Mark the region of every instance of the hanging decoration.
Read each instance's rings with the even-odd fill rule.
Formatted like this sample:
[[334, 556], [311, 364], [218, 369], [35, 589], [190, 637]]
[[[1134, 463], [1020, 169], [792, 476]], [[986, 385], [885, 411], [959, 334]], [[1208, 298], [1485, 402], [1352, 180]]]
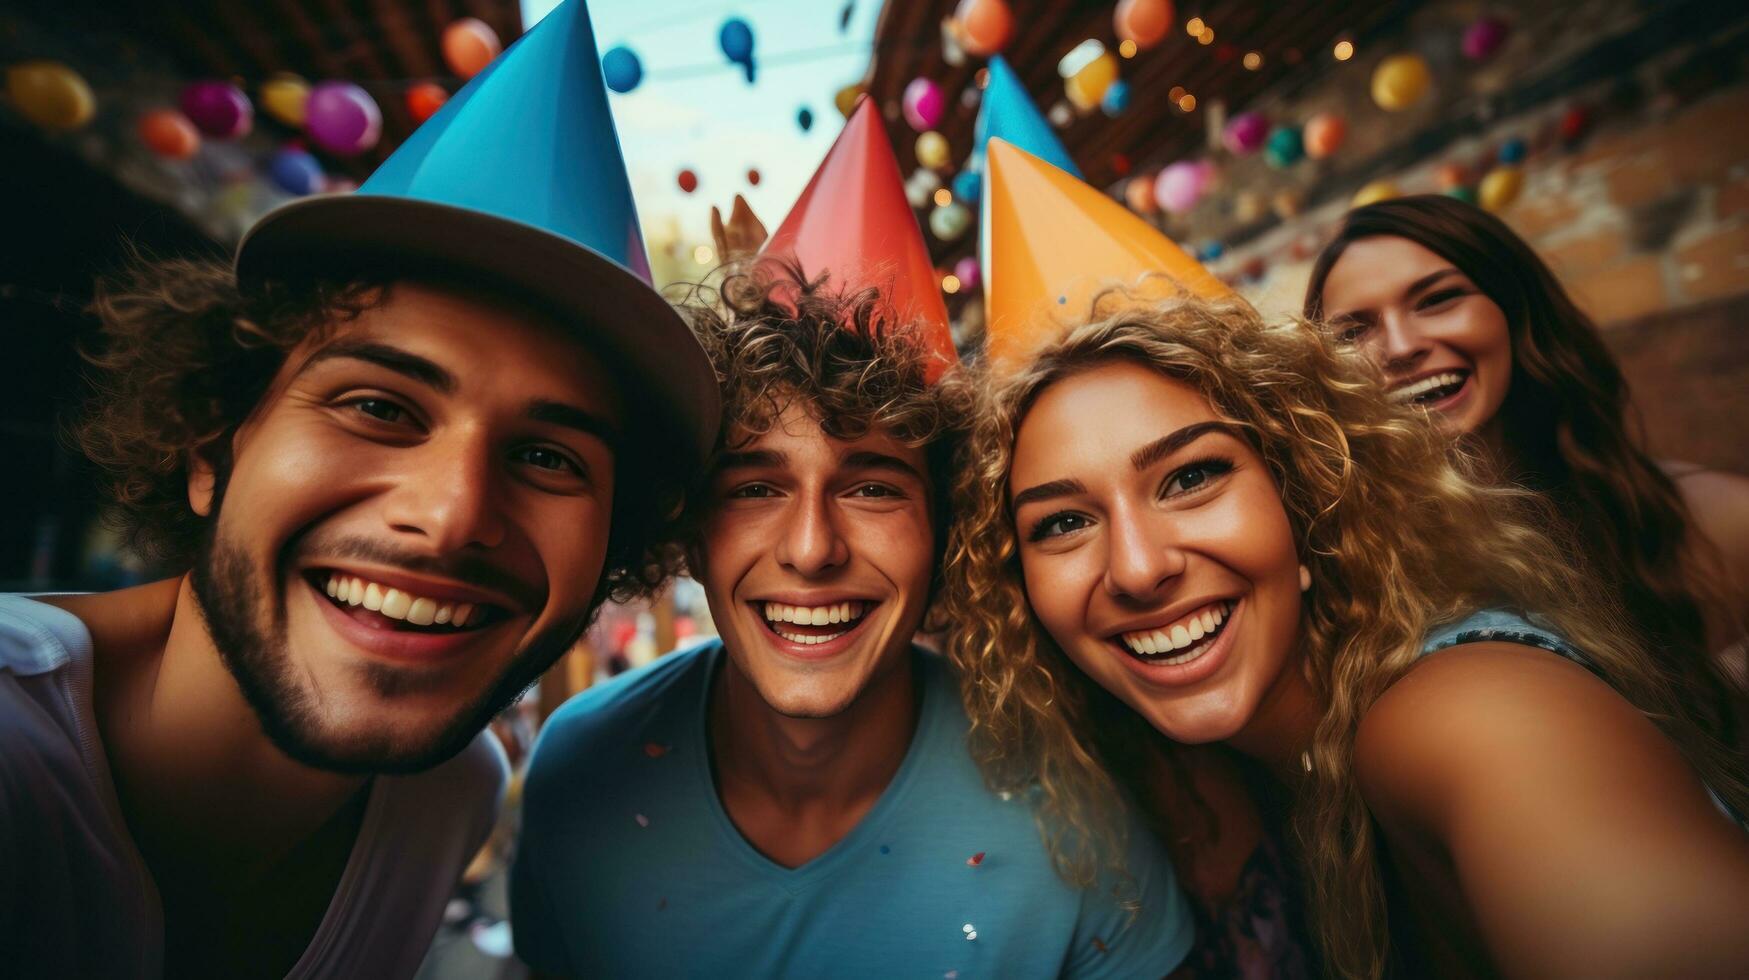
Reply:
[[1267, 205], [1262, 195], [1255, 191], [1248, 190], [1238, 193], [1233, 200], [1233, 214], [1234, 220], [1242, 224], [1253, 222], [1264, 216], [1267, 209]]
[[320, 163], [310, 153], [299, 147], [292, 146], [280, 150], [271, 157], [268, 169], [269, 175], [275, 185], [290, 194], [303, 196], [319, 192], [325, 188], [326, 179]]
[[1582, 139], [1589, 129], [1590, 123], [1590, 114], [1584, 106], [1574, 106], [1564, 113], [1558, 125], [1559, 136], [1564, 143], [1570, 146]]
[[1159, 210], [1155, 195], [1155, 175], [1145, 175], [1130, 178], [1125, 185], [1125, 200], [1129, 207], [1139, 214], [1146, 216], [1154, 214]]
[[1388, 179], [1379, 179], [1371, 182], [1362, 187], [1355, 195], [1351, 202], [1351, 208], [1358, 208], [1370, 204], [1400, 196], [1400, 192], [1395, 184]]
[[1200, 261], [1206, 263], [1217, 260], [1223, 256], [1225, 251], [1224, 243], [1211, 239], [1204, 242], [1196, 248], [1196, 258]]
[[1508, 165], [1494, 168], [1483, 177], [1477, 189], [1477, 193], [1480, 205], [1489, 212], [1498, 212], [1509, 206], [1519, 195], [1522, 189], [1524, 180], [1522, 168]]
[[911, 207], [920, 209], [926, 206], [934, 192], [941, 187], [941, 179], [935, 171], [920, 166], [905, 183], [905, 193]]
[[1271, 204], [1272, 209], [1279, 218], [1286, 221], [1300, 214], [1303, 207], [1303, 197], [1298, 190], [1291, 188], [1284, 188], [1276, 193], [1272, 199]]
[[1448, 191], [1453, 188], [1465, 185], [1468, 180], [1468, 174], [1465, 168], [1460, 164], [1448, 162], [1440, 165], [1436, 170], [1434, 175], [1436, 186], [1442, 191]]
[[1201, 198], [1208, 178], [1204, 168], [1196, 162], [1179, 161], [1165, 167], [1158, 175], [1154, 187], [1154, 198], [1160, 208], [1171, 214], [1182, 214], [1192, 209]]
[[938, 170], [948, 165], [950, 158], [950, 146], [946, 138], [936, 131], [923, 132], [917, 139], [914, 148], [917, 161], [921, 166], [934, 170]]
[[847, 120], [854, 110], [857, 103], [866, 92], [866, 87], [860, 83], [853, 83], [838, 90], [834, 97], [834, 105]]
[[956, 240], [964, 234], [971, 224], [972, 216], [968, 208], [956, 201], [948, 204], [936, 207], [930, 214], [928, 221], [931, 232], [941, 241], [948, 242]]
[[697, 175], [692, 169], [682, 169], [677, 176], [677, 184], [684, 193], [691, 194], [699, 187], [699, 180]]
[[502, 52], [502, 44], [496, 32], [479, 18], [463, 17], [446, 26], [441, 38], [441, 48], [445, 62], [452, 72], [463, 79], [470, 79], [481, 71]]
[[1058, 66], [1059, 75], [1064, 79], [1065, 95], [1075, 107], [1085, 112], [1098, 106], [1106, 91], [1118, 79], [1118, 59], [1096, 39], [1088, 39], [1075, 47], [1060, 60]]
[[1313, 159], [1324, 159], [1334, 154], [1340, 147], [1346, 135], [1346, 125], [1342, 116], [1332, 112], [1325, 112], [1313, 116], [1305, 125], [1302, 135], [1302, 141], [1306, 155]]
[[201, 143], [199, 131], [179, 110], [160, 108], [143, 113], [138, 124], [138, 133], [144, 145], [155, 154], [166, 159], [181, 160], [190, 159], [197, 153]]
[[755, 81], [756, 65], [754, 54], [754, 36], [751, 26], [744, 18], [732, 17], [724, 22], [719, 32], [719, 42], [722, 52], [730, 63], [742, 66], [745, 73], [746, 81], [750, 84]]
[[950, 67], [958, 68], [965, 64], [966, 54], [960, 40], [960, 32], [956, 21], [951, 15], [942, 18], [940, 25], [940, 35], [943, 61]]
[[1431, 83], [1431, 72], [1425, 60], [1417, 54], [1401, 54], [1389, 57], [1380, 62], [1372, 76], [1371, 93], [1376, 104], [1388, 111], [1401, 111], [1417, 103], [1426, 95]]
[[1114, 11], [1114, 30], [1120, 40], [1133, 42], [1138, 49], [1146, 50], [1159, 43], [1170, 32], [1174, 19], [1174, 10], [1171, 0], [1119, 0]]
[[1051, 125], [1059, 129], [1067, 127], [1074, 121], [1074, 111], [1067, 101], [1059, 101], [1052, 106], [1046, 115]]
[[981, 284], [981, 268], [976, 256], [964, 256], [956, 262], [952, 273], [961, 281], [962, 289], [970, 290], [978, 288]]
[[810, 131], [814, 122], [814, 117], [810, 108], [803, 107], [798, 110], [796, 119], [798, 127], [805, 133]]
[[381, 133], [382, 120], [379, 107], [369, 94], [353, 83], [342, 81], [329, 81], [318, 84], [311, 90], [306, 109], [306, 132], [319, 147], [340, 156], [353, 156], [367, 151], [376, 145]]
[[906, 87], [902, 96], [902, 110], [907, 123], [917, 132], [929, 131], [939, 125], [945, 113], [945, 96], [940, 86], [931, 79], [920, 77], [913, 79]]
[[986, 58], [1001, 51], [1014, 34], [1014, 18], [1006, 0], [961, 0], [953, 17], [958, 29], [960, 45], [968, 55]]
[[1522, 138], [1514, 137], [1504, 142], [1497, 155], [1498, 162], [1510, 165], [1522, 163], [1527, 155], [1527, 144]]
[[1262, 147], [1268, 134], [1268, 120], [1261, 112], [1249, 111], [1233, 117], [1227, 124], [1222, 134], [1222, 143], [1230, 153], [1242, 156], [1254, 153]]
[[1278, 126], [1269, 135], [1265, 150], [1266, 161], [1271, 166], [1278, 169], [1284, 169], [1298, 162], [1304, 156], [1305, 148], [1300, 130], [1290, 126]]
[[1106, 90], [1100, 101], [1100, 109], [1106, 116], [1114, 118], [1122, 114], [1128, 107], [1130, 103], [1130, 87], [1127, 82], [1120, 79], [1111, 84]]
[[216, 80], [203, 80], [190, 83], [182, 89], [179, 102], [183, 114], [207, 137], [223, 140], [238, 139], [250, 133], [253, 121], [253, 108], [246, 95], [236, 86], [226, 81]]
[[30, 122], [42, 128], [57, 130], [72, 130], [84, 126], [95, 114], [95, 97], [87, 82], [73, 69], [62, 63], [50, 60], [35, 60], [14, 65], [7, 69], [7, 92], [14, 108]]
[[1471, 23], [1464, 32], [1462, 39], [1462, 51], [1465, 57], [1473, 61], [1481, 62], [1490, 59], [1504, 43], [1510, 32], [1509, 25], [1502, 19], [1492, 16], [1483, 16]]
[[1468, 185], [1457, 185], [1443, 190], [1444, 195], [1472, 204], [1477, 203], [1476, 189]]
[[310, 87], [306, 80], [294, 74], [281, 72], [273, 75], [258, 88], [258, 99], [263, 110], [267, 115], [283, 125], [300, 130], [306, 123], [306, 110]]
[[620, 45], [609, 49], [602, 57], [602, 66], [604, 82], [609, 89], [617, 93], [624, 94], [629, 93], [636, 89], [641, 82], [643, 75], [641, 61], [633, 50], [626, 46]]
[[975, 170], [968, 168], [963, 170], [955, 176], [952, 182], [951, 189], [956, 199], [969, 203], [976, 203], [981, 193], [981, 175]]
[[434, 82], [424, 82], [412, 86], [407, 92], [405, 98], [406, 106], [416, 125], [424, 122], [437, 112], [448, 101], [449, 93], [443, 86]]

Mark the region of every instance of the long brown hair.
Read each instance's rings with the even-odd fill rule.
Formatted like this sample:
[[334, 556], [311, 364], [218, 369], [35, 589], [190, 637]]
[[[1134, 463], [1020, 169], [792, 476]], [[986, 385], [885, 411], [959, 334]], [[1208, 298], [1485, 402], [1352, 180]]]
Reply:
[[1617, 594], [1659, 662], [1702, 705], [1701, 722], [1717, 737], [1734, 742], [1735, 724], [1728, 686], [1710, 658], [1701, 601], [1712, 589], [1685, 557], [1712, 558], [1706, 542], [1692, 531], [1690, 514], [1673, 481], [1641, 447], [1624, 377], [1592, 321], [1580, 311], [1539, 256], [1502, 221], [1481, 209], [1444, 195], [1413, 195], [1353, 209], [1314, 262], [1304, 302], [1304, 316], [1315, 321], [1324, 318], [1323, 294], [1328, 274], [1352, 242], [1375, 237], [1400, 237], [1446, 258], [1505, 313], [1513, 364], [1507, 394], [1499, 412], [1509, 458], [1499, 461], [1508, 477], [1552, 497], [1585, 546], [1582, 556]]
[[1127, 778], [1122, 735], [1136, 719], [1066, 658], [1030, 611], [1008, 496], [1015, 433], [1041, 392], [1059, 380], [1111, 361], [1128, 360], [1188, 384], [1208, 397], [1218, 415], [1243, 431], [1276, 480], [1302, 559], [1316, 583], [1303, 604], [1298, 650], [1322, 710], [1310, 750], [1315, 771], [1296, 801], [1297, 836], [1308, 871], [1308, 905], [1327, 965], [1334, 975], [1376, 977], [1387, 968], [1389, 929], [1373, 824], [1352, 772], [1353, 743], [1360, 721], [1373, 702], [1417, 660], [1427, 632], [1481, 607], [1510, 606], [1537, 615], [1569, 640], [1613, 687], [1661, 727], [1718, 795], [1740, 810], [1749, 802], [1742, 760], [1695, 724], [1670, 678], [1657, 668], [1592, 575], [1560, 558], [1565, 548], [1543, 531], [1550, 501], [1522, 488], [1483, 482], [1469, 474], [1472, 458], [1454, 453], [1422, 412], [1385, 401], [1378, 372], [1361, 355], [1301, 323], [1265, 324], [1249, 306], [1182, 301], [1150, 304], [1130, 298], [1123, 308], [1070, 331], [1012, 374], [985, 385], [954, 496], [959, 519], [950, 535], [943, 581], [949, 654], [961, 674], [971, 749], [994, 789], [1031, 794], [1045, 838], [1066, 878], [1086, 882], [1121, 849], [1117, 785]]

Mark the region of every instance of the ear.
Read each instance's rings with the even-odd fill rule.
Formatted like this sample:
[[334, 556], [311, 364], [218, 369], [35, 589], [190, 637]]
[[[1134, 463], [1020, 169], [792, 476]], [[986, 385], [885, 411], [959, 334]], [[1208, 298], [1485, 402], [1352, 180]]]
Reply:
[[216, 471], [211, 462], [199, 450], [188, 453], [188, 469], [187, 488], [189, 504], [194, 513], [203, 518], [211, 517], [216, 485]]

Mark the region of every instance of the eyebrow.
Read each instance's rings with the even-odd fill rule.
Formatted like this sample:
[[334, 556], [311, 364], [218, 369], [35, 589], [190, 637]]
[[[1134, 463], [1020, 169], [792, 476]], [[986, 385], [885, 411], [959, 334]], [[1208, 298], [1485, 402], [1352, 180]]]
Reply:
[[1017, 510], [1026, 504], [1085, 492], [1085, 485], [1075, 479], [1059, 479], [1031, 487], [1016, 494], [1011, 504], [1011, 508]]
[[618, 446], [621, 434], [613, 424], [600, 416], [573, 405], [547, 400], [536, 400], [530, 404], [526, 414], [533, 421], [556, 425], [594, 436], [610, 446]]
[[910, 476], [924, 483], [928, 482], [922, 473], [909, 463], [898, 457], [889, 454], [865, 450], [851, 453], [841, 463], [844, 468], [861, 470], [874, 469], [893, 471]]
[[[1221, 433], [1237, 437], [1237, 432], [1231, 424], [1215, 420], [1188, 425], [1151, 442], [1131, 454], [1130, 463], [1135, 470], [1142, 471], [1207, 434]], [[1085, 492], [1085, 484], [1073, 479], [1059, 479], [1031, 487], [1016, 494], [1010, 508], [1017, 510], [1026, 504]]]
[[430, 360], [389, 345], [365, 341], [340, 341], [329, 345], [313, 353], [302, 367], [306, 370], [322, 362], [335, 359], [353, 359], [367, 362], [402, 375], [444, 394], [452, 394], [457, 386], [454, 375]]
[[749, 450], [745, 451], [726, 451], [719, 455], [716, 464], [716, 469], [721, 470], [741, 468], [761, 468], [782, 466], [786, 460], [785, 453], [769, 450]]

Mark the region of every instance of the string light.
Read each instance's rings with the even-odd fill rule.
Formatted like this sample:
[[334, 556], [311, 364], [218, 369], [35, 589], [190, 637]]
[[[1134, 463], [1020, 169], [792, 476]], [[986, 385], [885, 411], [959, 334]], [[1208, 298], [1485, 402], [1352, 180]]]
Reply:
[[1178, 102], [1187, 93], [1183, 86], [1174, 85], [1169, 92], [1169, 100], [1174, 103]]
[[1200, 44], [1206, 46], [1212, 44], [1215, 40], [1215, 31], [1211, 28], [1205, 28], [1205, 30], [1199, 35], [1197, 39]]
[[1243, 59], [1243, 66], [1248, 70], [1255, 71], [1259, 69], [1263, 62], [1263, 58], [1260, 52], [1256, 51], [1251, 51], [1246, 54]]
[[1186, 113], [1193, 111], [1196, 106], [1196, 99], [1194, 95], [1187, 93], [1178, 102], [1179, 108]]
[[944, 292], [948, 294], [954, 294], [958, 292], [961, 287], [961, 281], [956, 275], [948, 274], [943, 277], [941, 283], [941, 287]]
[[1135, 40], [1125, 39], [1120, 44], [1118, 49], [1121, 56], [1126, 59], [1130, 59], [1134, 57], [1138, 50]]
[[701, 265], [707, 265], [711, 263], [714, 257], [714, 253], [711, 247], [703, 245], [699, 245], [693, 251], [693, 258], [696, 264]]
[[1205, 28], [1204, 21], [1199, 17], [1193, 17], [1186, 25], [1186, 33], [1193, 37], [1199, 37], [1203, 32]]
[[1354, 55], [1354, 46], [1352, 42], [1347, 40], [1341, 40], [1335, 46], [1333, 52], [1334, 57], [1338, 61], [1347, 61]]
[[934, 203], [939, 206], [945, 207], [952, 203], [952, 192], [948, 189], [944, 187], [935, 189], [933, 196]]

